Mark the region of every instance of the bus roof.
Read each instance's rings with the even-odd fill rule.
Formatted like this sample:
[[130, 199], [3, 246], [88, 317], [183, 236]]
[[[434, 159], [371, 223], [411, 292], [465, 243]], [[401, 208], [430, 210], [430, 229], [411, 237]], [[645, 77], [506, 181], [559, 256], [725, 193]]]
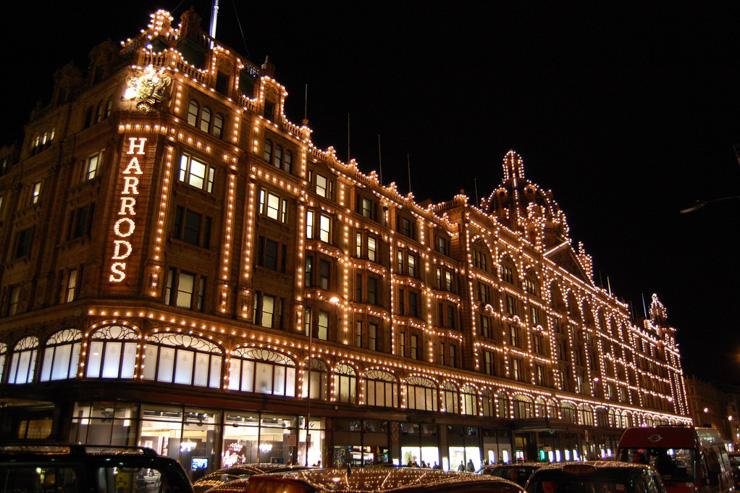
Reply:
[[669, 426], [663, 427], [643, 427], [629, 428], [625, 430], [619, 442], [619, 448], [696, 448], [698, 443], [696, 432], [692, 427]]

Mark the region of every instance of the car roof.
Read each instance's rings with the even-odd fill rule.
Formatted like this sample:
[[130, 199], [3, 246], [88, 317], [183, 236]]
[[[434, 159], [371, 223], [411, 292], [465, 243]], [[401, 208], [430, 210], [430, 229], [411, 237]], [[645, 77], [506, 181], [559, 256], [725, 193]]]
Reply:
[[545, 465], [534, 472], [531, 480], [541, 479], [547, 477], [567, 475], [571, 475], [575, 477], [583, 476], [584, 477], [596, 475], [597, 476], [617, 476], [621, 474], [631, 474], [640, 473], [646, 470], [651, 471], [651, 467], [647, 465], [616, 461], [587, 461], [585, 462], [564, 462]]
[[517, 463], [499, 464], [491, 464], [485, 467], [487, 468], [485, 469], [506, 468], [530, 467], [533, 468], [540, 468], [548, 464], [544, 462], [515, 462]]
[[619, 442], [619, 448], [694, 448], [697, 444], [698, 437], [694, 428], [683, 426], [660, 426], [658, 427], [641, 427], [629, 428], [624, 431]]
[[153, 449], [142, 447], [89, 446], [75, 445], [2, 445], [0, 449], [0, 461], [8, 461], [17, 462], [29, 460], [53, 460], [58, 461], [66, 459], [74, 460], [82, 458], [91, 461], [110, 461], [110, 459], [125, 459], [131, 462], [150, 462], [154, 460], [177, 463], [174, 459], [158, 455]]
[[[439, 491], [455, 484], [462, 485], [497, 484], [508, 491], [522, 493], [522, 489], [519, 485], [507, 480], [493, 476], [420, 468], [407, 468], [368, 467], [355, 469], [350, 472], [345, 469], [318, 469], [293, 472], [263, 475], [251, 477], [251, 482], [284, 482], [302, 484], [308, 486], [316, 491], [347, 492], [358, 492], [371, 491], [375, 492], [412, 490], [416, 487], [440, 487]], [[224, 488], [215, 491], [229, 491]]]

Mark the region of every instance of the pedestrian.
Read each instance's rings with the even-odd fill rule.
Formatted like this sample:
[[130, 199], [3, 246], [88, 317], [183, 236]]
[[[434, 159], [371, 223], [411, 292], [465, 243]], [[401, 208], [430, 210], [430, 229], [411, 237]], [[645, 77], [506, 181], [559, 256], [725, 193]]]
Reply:
[[461, 460], [459, 465], [457, 469], [459, 473], [460, 472], [464, 472], [465, 470], [465, 465], [463, 461]]
[[469, 459], [467, 465], [467, 471], [470, 472], [475, 472], [475, 467], [472, 460], [473, 459]]

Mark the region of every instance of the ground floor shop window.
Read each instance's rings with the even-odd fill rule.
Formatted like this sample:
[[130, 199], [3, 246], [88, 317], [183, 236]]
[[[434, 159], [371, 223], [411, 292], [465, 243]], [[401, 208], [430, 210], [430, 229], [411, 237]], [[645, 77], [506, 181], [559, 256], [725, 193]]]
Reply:
[[401, 449], [401, 455], [403, 464], [415, 467], [424, 465], [429, 466], [431, 463], [431, 467], [439, 466], [439, 449], [435, 446], [423, 446], [419, 447], [415, 446], [403, 446]]
[[299, 439], [298, 457], [297, 464], [302, 465], [322, 467], [322, 465], [326, 465], [326, 461], [323, 454], [326, 436], [324, 418], [311, 418], [308, 423], [308, 429], [306, 429], [306, 419], [303, 417], [299, 417], [299, 431], [298, 435]]
[[170, 457], [179, 461], [193, 480], [217, 468], [216, 450], [219, 440], [221, 412], [203, 409], [153, 405], [143, 404], [141, 410], [141, 428], [139, 445], [154, 449], [157, 453]]
[[267, 463], [290, 464], [297, 460], [297, 418], [293, 416], [277, 415], [254, 412], [225, 412], [224, 436], [221, 467], [228, 467], [239, 464], [248, 463]]
[[123, 446], [128, 446], [136, 444], [136, 426], [138, 415], [137, 405], [128, 403], [110, 402], [97, 402], [93, 403], [75, 403], [73, 410], [70, 437], [70, 441], [74, 443]]
[[334, 419], [332, 423], [333, 435], [333, 445], [332, 458], [334, 467], [344, 467], [348, 465], [357, 466], [363, 466], [375, 464], [391, 464], [389, 435], [391, 424], [386, 420], [354, 419]]

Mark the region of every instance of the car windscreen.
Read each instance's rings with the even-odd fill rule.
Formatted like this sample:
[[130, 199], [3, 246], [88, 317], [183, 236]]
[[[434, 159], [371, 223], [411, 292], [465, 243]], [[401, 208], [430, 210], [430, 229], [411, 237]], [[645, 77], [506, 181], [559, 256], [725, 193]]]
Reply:
[[533, 468], [521, 467], [499, 467], [491, 470], [489, 474], [513, 481], [522, 486], [524, 486], [531, 475]]
[[619, 460], [626, 462], [650, 465], [657, 470], [664, 482], [694, 482], [695, 476], [695, 453], [694, 449], [666, 448], [630, 448], [626, 449], [621, 449]]

